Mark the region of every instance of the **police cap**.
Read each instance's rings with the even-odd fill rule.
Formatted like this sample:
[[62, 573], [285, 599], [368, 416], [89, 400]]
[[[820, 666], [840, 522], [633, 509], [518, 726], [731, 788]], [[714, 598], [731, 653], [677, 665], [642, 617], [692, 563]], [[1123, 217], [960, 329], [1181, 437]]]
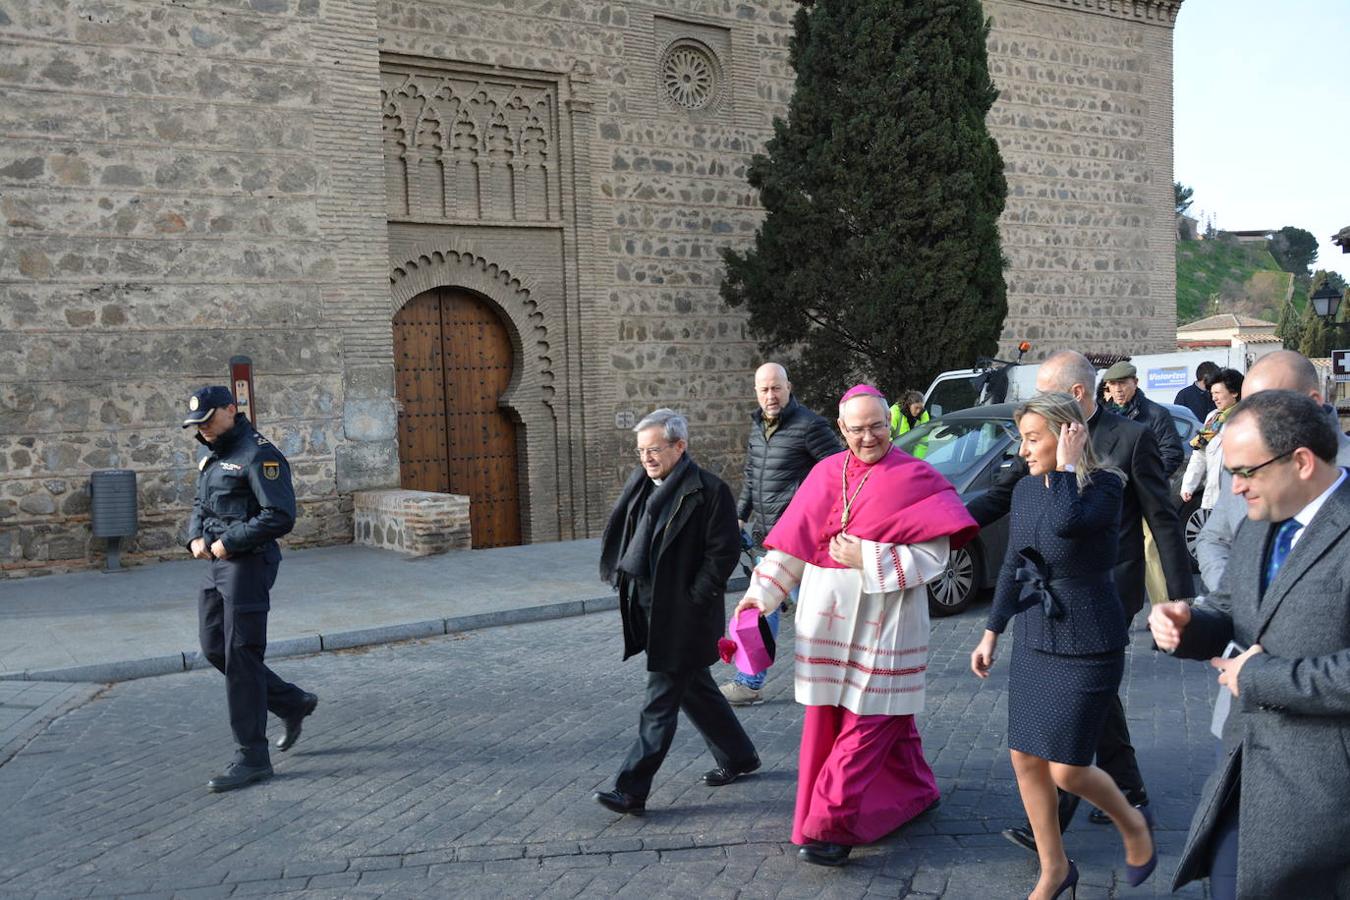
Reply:
[[186, 416], [181, 424], [183, 428], [189, 427], [203, 423], [211, 416], [215, 409], [227, 406], [236, 402], [232, 393], [228, 387], [216, 385], [203, 387], [194, 392], [188, 400]]

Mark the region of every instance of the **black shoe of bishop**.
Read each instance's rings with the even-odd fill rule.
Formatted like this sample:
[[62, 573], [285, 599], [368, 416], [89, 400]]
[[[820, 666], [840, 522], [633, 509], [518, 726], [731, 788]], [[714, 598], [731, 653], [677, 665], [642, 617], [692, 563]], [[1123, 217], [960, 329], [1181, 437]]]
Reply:
[[256, 767], [239, 762], [233, 762], [228, 765], [223, 773], [214, 777], [208, 782], [207, 787], [210, 792], [221, 792], [233, 790], [244, 787], [250, 784], [268, 779], [274, 774], [272, 766], [268, 762]]
[[638, 816], [645, 815], [645, 799], [640, 799], [614, 788], [614, 790], [596, 792], [593, 797], [598, 803], [615, 813]]
[[761, 767], [761, 760], [756, 756], [747, 762], [730, 768], [724, 767], [719, 767], [703, 774], [702, 780], [706, 785], [715, 787], [729, 784], [741, 777], [757, 770]]
[[839, 866], [845, 863], [851, 851], [851, 846], [832, 843], [811, 843], [801, 847], [799, 851], [799, 858], [804, 862], [815, 865], [828, 866]]
[[305, 693], [301, 711], [298, 715], [285, 720], [285, 732], [276, 742], [277, 749], [283, 752], [288, 751], [297, 741], [301, 733], [303, 720], [314, 712], [318, 702], [317, 695], [310, 693]]

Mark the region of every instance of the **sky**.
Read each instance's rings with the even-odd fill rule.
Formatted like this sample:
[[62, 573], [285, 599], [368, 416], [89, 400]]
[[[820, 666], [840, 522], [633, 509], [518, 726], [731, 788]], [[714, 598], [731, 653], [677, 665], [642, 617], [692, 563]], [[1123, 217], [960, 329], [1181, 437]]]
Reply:
[[1176, 21], [1174, 39], [1174, 179], [1195, 189], [1190, 214], [1204, 222], [1209, 215], [1220, 230], [1277, 229], [1289, 225], [1308, 230], [1320, 241], [1316, 268], [1331, 268], [1350, 278], [1350, 257], [1329, 241], [1331, 235], [1350, 224], [1350, 0], [1184, 0]]

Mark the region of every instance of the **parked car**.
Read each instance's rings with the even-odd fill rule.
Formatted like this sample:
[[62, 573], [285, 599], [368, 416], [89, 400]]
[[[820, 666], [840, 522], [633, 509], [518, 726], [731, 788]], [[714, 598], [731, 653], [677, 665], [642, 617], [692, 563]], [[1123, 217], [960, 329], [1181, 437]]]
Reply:
[[[1021, 441], [1012, 415], [1017, 404], [1007, 403], [975, 407], [954, 412], [907, 432], [894, 443], [906, 452], [920, 442], [927, 444], [925, 460], [950, 480], [967, 503], [991, 488], [1001, 465], [1017, 455]], [[1006, 516], [982, 529], [975, 539], [952, 555], [947, 572], [928, 586], [930, 614], [937, 617], [953, 615], [968, 608], [981, 591], [993, 587], [1006, 551], [1008, 524]], [[1199, 493], [1183, 506], [1178, 493], [1186, 462], [1171, 478], [1171, 488], [1183, 523], [1187, 545], [1194, 563], [1194, 537], [1203, 525], [1205, 512], [1199, 509]], [[1187, 461], [1191, 452], [1190, 439], [1202, 425], [1187, 408], [1170, 404], [1162, 404], [1171, 414], [1184, 446]]]

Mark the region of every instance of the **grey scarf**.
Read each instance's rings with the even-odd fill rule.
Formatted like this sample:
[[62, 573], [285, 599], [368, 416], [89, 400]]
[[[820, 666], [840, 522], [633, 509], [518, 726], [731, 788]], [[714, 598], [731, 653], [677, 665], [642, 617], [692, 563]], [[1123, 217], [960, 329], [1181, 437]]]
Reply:
[[651, 547], [658, 523], [663, 521], [667, 511], [689, 467], [689, 459], [686, 453], [672, 470], [648, 496], [645, 505], [619, 562], [618, 569], [631, 577], [651, 578]]

